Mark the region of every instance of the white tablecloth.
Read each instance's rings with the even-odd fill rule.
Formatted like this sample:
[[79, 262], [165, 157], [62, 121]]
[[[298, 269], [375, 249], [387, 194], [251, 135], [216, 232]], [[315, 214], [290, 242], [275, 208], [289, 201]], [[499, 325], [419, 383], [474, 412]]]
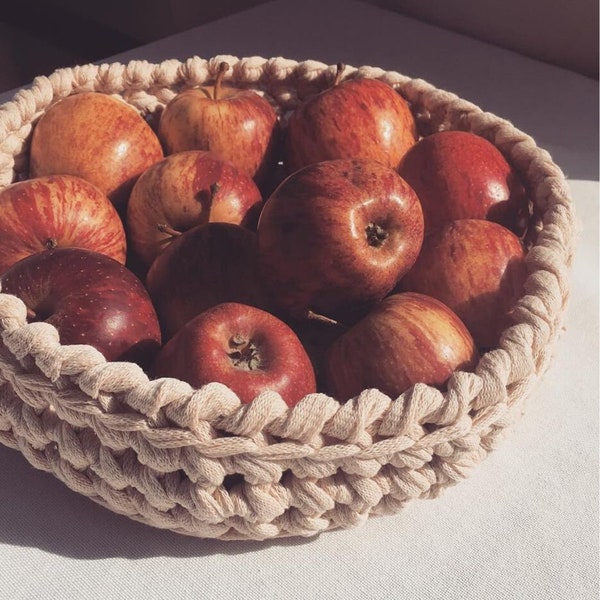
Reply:
[[290, 600], [303, 598], [354, 599], [366, 598], [576, 600], [598, 597], [598, 201], [598, 84], [584, 77], [366, 5], [338, 0], [303, 2], [273, 2], [130, 52], [120, 58], [166, 59], [223, 54], [274, 56], [378, 66], [428, 80], [508, 119], [535, 137], [568, 174], [580, 225], [580, 238], [572, 278], [572, 297], [564, 332], [551, 368], [529, 400], [526, 413], [502, 446], [477, 468], [471, 477], [435, 500], [414, 502], [399, 516], [376, 519], [356, 530], [329, 532], [317, 538], [258, 543], [197, 540], [143, 526], [108, 511], [67, 489], [50, 475], [34, 470], [19, 453], [0, 446], [0, 599], [99, 599], [257, 598]]

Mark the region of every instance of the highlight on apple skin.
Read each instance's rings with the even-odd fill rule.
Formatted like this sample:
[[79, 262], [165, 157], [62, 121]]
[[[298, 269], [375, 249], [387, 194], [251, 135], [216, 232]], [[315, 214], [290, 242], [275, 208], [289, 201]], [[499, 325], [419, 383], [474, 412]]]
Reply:
[[35, 253], [61, 247], [78, 247], [102, 253], [124, 264], [127, 246], [125, 229], [117, 211], [106, 195], [92, 184], [78, 177], [69, 175], [49, 175], [17, 182], [0, 191], [0, 275], [19, 260]]
[[348, 323], [356, 321], [393, 289], [417, 258], [423, 240], [423, 218], [419, 200], [408, 184], [392, 169], [374, 161], [339, 159], [310, 165], [289, 176], [266, 201], [257, 227], [259, 271], [261, 278], [275, 305], [293, 317], [301, 319], [313, 312]]
[[492, 348], [498, 344], [502, 331], [513, 324], [511, 313], [517, 300], [522, 293], [527, 272], [524, 249], [520, 240], [515, 234], [495, 222], [473, 219], [463, 219], [450, 222], [426, 236], [418, 260], [398, 285], [401, 290], [418, 292], [435, 297], [451, 308], [463, 321], [473, 336], [479, 348]]
[[472, 370], [479, 357], [474, 341], [464, 324], [444, 303], [425, 295], [407, 292], [390, 295], [380, 303], [364, 318], [333, 342], [327, 353], [326, 366], [328, 391], [340, 402], [344, 402], [356, 396], [366, 389], [375, 388], [395, 399], [415, 383], [423, 383], [442, 388], [455, 370]]
[[259, 394], [267, 389], [278, 392], [289, 406], [293, 406], [306, 395], [316, 392], [316, 382], [311, 363], [299, 339], [286, 324], [271, 314], [258, 308], [237, 303], [223, 303], [210, 308], [191, 320], [168, 341], [157, 357], [153, 371], [155, 377], [172, 377], [180, 379], [195, 387], [216, 381], [223, 383], [235, 392], [243, 403], [249, 403]]
[[78, 176], [93, 184], [106, 194], [121, 212], [124, 208], [134, 183], [143, 171], [163, 157], [163, 150], [156, 134], [140, 114], [129, 104], [110, 95], [97, 92], [86, 92], [65, 97], [47, 109], [35, 126], [32, 136], [30, 154], [30, 177], [54, 174], [69, 174]]
[[55, 326], [59, 333], [61, 344], [89, 344], [102, 353], [108, 361], [131, 361], [147, 366], [159, 350], [161, 343], [160, 328], [156, 313], [146, 290], [140, 280], [123, 265], [111, 258], [93, 251], [76, 248], [59, 248], [34, 254], [19, 261], [0, 277], [1, 292], [18, 296], [27, 307], [29, 321], [44, 321]]

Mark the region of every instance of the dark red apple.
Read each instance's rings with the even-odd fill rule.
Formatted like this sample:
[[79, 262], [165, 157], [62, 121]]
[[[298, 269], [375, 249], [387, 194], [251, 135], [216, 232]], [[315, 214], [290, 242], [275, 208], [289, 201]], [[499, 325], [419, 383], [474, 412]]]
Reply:
[[251, 177], [241, 172], [230, 163], [220, 160], [210, 153], [202, 151], [188, 151], [171, 155], [153, 165], [142, 174], [134, 186], [127, 207], [127, 223], [130, 245], [146, 266], [150, 266], [155, 257], [173, 240], [173, 232], [184, 232], [195, 226], [211, 222], [225, 222], [251, 227], [255, 212], [262, 206], [262, 198], [259, 190]]
[[223, 303], [206, 310], [188, 323], [164, 346], [155, 361], [154, 371], [155, 377], [174, 377], [182, 380], [197, 388], [211, 382], [222, 382], [235, 392], [243, 403], [248, 403], [265, 390], [277, 391], [289, 406], [293, 406], [306, 395], [316, 391], [315, 376], [309, 359], [302, 345], [292, 330], [284, 323], [269, 313], [254, 307], [236, 303]]
[[191, 229], [175, 239], [156, 259], [147, 274], [146, 284], [157, 311], [165, 339], [169, 338], [186, 323], [201, 312], [217, 304], [225, 302], [236, 302], [261, 307], [265, 307], [265, 299], [258, 281], [256, 234], [240, 226], [226, 223], [209, 223]]
[[416, 260], [423, 239], [423, 222], [420, 204], [413, 190], [394, 170], [374, 161], [356, 160], [335, 160], [311, 165], [289, 176], [266, 201], [258, 226], [259, 270], [265, 286], [273, 298], [273, 303], [294, 317], [301, 319], [313, 312], [345, 322], [356, 320], [393, 289], [397, 282]]
[[80, 247], [99, 252], [124, 264], [126, 255], [126, 241], [124, 228], [116, 209], [104, 193], [90, 183], [75, 176], [56, 175], [31, 179], [10, 185], [0, 192], [0, 275], [19, 260], [34, 253], [59, 247]]
[[326, 160], [339, 159], [369, 159], [378, 161], [391, 168], [397, 168], [401, 159], [409, 148], [416, 142], [417, 137], [415, 121], [408, 104], [400, 94], [389, 85], [379, 80], [366, 78], [354, 78], [342, 80], [343, 65], [338, 65], [338, 71], [333, 86], [310, 98], [298, 106], [289, 119], [285, 144], [285, 163], [290, 173], [310, 164]]
[[447, 306], [435, 299], [425, 295], [413, 293], [402, 293], [389, 296], [374, 308], [372, 312], [336, 340], [329, 349], [327, 357], [327, 376], [329, 392], [340, 401], [345, 401], [356, 396], [365, 389], [376, 388], [394, 399], [416, 383], [423, 383], [442, 388], [455, 370], [471, 370], [479, 357], [473, 340], [464, 324]]
[[62, 345], [89, 344], [102, 353], [107, 360], [130, 360], [146, 366], [161, 346], [159, 324], [148, 294], [140, 281], [120, 263], [102, 254], [78, 248], [58, 248], [26, 257], [12, 266], [0, 279], [1, 292], [18, 296], [27, 305], [29, 321], [45, 321], [57, 327]]
[[515, 171], [496, 147], [484, 138], [470, 132], [458, 131], [443, 131], [424, 137], [406, 153], [397, 171], [414, 189], [422, 204], [424, 216], [426, 233], [447, 222], [459, 219], [486, 219], [500, 223], [521, 237], [526, 230], [529, 217], [529, 201], [524, 187]]
[[189, 150], [203, 150], [210, 151], [221, 159], [231, 162], [235, 167], [261, 182], [275, 162], [279, 132], [278, 117], [273, 107], [264, 97], [252, 90], [223, 85], [222, 81], [230, 66], [223, 61], [220, 66], [214, 85], [184, 90], [178, 94], [167, 104], [160, 118], [158, 133], [168, 154]]
[[437, 298], [451, 308], [465, 323], [479, 347], [486, 348], [496, 346], [502, 331], [512, 323], [511, 311], [522, 292], [526, 274], [525, 253], [519, 238], [503, 226], [490, 221], [465, 219], [451, 222], [434, 231], [425, 238], [420, 255], [415, 264], [399, 284], [402, 290], [419, 292]]
[[155, 133], [136, 109], [116, 97], [96, 92], [86, 92], [66, 97], [47, 109], [35, 126], [32, 137], [30, 155], [30, 175], [34, 177], [53, 174], [69, 174], [78, 176], [92, 183], [105, 193], [118, 208], [123, 207], [137, 178], [143, 171], [163, 157], [161, 145]]
[[335, 322], [317, 318], [311, 318], [299, 320], [287, 318], [283, 319], [291, 328], [298, 337], [311, 361], [317, 382], [317, 387], [319, 391], [326, 391], [327, 387], [326, 384], [325, 363], [327, 351], [333, 342], [345, 332], [346, 328]]

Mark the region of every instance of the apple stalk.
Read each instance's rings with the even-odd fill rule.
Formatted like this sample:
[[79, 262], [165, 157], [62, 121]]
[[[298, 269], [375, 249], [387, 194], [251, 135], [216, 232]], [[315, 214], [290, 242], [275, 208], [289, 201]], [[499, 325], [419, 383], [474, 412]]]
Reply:
[[225, 62], [221, 62], [218, 71], [213, 89], [212, 100], [219, 100], [221, 96], [221, 91], [223, 79], [226, 73], [230, 68], [229, 64]]

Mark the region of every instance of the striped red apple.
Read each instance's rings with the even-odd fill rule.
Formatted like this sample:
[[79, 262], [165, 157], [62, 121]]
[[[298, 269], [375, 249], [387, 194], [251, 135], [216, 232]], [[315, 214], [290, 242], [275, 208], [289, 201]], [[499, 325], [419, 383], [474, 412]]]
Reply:
[[161, 115], [158, 134], [168, 154], [189, 150], [204, 150], [212, 152], [219, 158], [231, 162], [236, 168], [261, 183], [275, 163], [279, 139], [279, 124], [277, 114], [267, 99], [254, 91], [224, 84], [224, 77], [230, 67], [228, 63], [221, 62], [213, 85], [186, 89], [177, 94], [167, 105]]
[[187, 151], [170, 155], [147, 169], [136, 182], [127, 205], [127, 226], [131, 248], [147, 267], [173, 240], [175, 236], [196, 226], [211, 222], [224, 222], [251, 227], [255, 226], [262, 204], [261, 194], [251, 177], [240, 171], [230, 163], [219, 159], [211, 153], [203, 151]]
[[455, 370], [471, 370], [479, 357], [474, 340], [461, 320], [444, 303], [425, 295], [414, 293], [392, 294], [374, 308], [365, 318], [356, 324], [334, 342], [328, 351], [326, 366], [329, 391], [342, 403], [356, 396], [366, 389], [375, 388], [395, 399], [415, 383], [423, 383], [442, 388]]
[[12, 184], [0, 192], [0, 274], [19, 260], [37, 252], [63, 247], [79, 247], [102, 253], [125, 264], [126, 252], [126, 240], [124, 227], [115, 208], [106, 195], [92, 184], [78, 177], [67, 175], [52, 175], [27, 180]]
[[511, 314], [515, 304], [522, 291], [526, 274], [525, 253], [519, 237], [504, 227], [492, 221], [473, 219], [462, 219], [448, 223], [429, 234], [425, 239], [419, 256], [412, 268], [400, 282], [400, 289], [422, 293], [437, 298], [451, 308], [465, 323], [480, 348], [490, 348], [498, 344], [502, 331], [513, 323]]
[[133, 184], [143, 171], [163, 157], [163, 151], [155, 133], [137, 110], [117, 97], [97, 92], [85, 92], [65, 97], [49, 107], [36, 124], [32, 135], [30, 153], [30, 175], [34, 177], [53, 174], [69, 174], [78, 176], [92, 183], [105, 193], [120, 210], [124, 208]]

